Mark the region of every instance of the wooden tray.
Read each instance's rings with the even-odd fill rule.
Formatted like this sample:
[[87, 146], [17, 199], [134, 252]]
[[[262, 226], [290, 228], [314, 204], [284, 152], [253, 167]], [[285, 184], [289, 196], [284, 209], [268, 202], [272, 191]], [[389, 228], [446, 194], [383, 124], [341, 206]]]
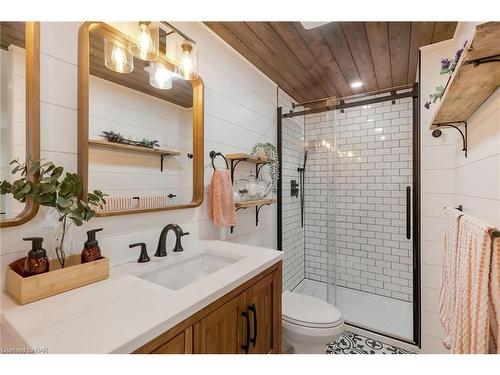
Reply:
[[67, 257], [65, 268], [60, 268], [60, 263], [56, 260], [50, 260], [50, 271], [42, 274], [27, 277], [23, 277], [12, 269], [14, 263], [22, 261], [20, 259], [9, 266], [6, 277], [6, 291], [20, 304], [26, 304], [86, 285], [109, 278], [109, 259], [104, 257], [95, 261], [82, 264], [80, 262], [80, 254]]

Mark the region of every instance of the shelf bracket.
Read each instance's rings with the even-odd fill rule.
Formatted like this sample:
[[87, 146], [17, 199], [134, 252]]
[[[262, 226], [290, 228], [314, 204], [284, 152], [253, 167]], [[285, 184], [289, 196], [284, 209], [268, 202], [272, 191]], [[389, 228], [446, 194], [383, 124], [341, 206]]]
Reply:
[[164, 168], [163, 169], [164, 160], [166, 157], [172, 155], [169, 153], [163, 153], [160, 155], [161, 159], [161, 164], [160, 169], [162, 173]]
[[259, 220], [259, 215], [260, 209], [264, 206], [270, 205], [270, 203], [265, 203], [267, 204], [263, 204], [259, 206], [260, 205], [256, 205], [256, 226], [258, 226]]
[[[234, 210], [237, 211], [242, 209], [246, 209], [246, 207], [239, 207]], [[231, 226], [230, 229], [230, 233], [233, 233], [234, 230], [234, 226]]]
[[[437, 128], [432, 133], [433, 137], [437, 138], [441, 136], [442, 132], [438, 129], [441, 127], [448, 127], [456, 129], [460, 134], [462, 138], [462, 145], [463, 143], [462, 151], [464, 151], [465, 157], [466, 159], [467, 157], [467, 153], [468, 149], [467, 138], [468, 134], [467, 133], [467, 122], [465, 121], [453, 121], [455, 122], [450, 122], [434, 124]], [[465, 125], [464, 126], [464, 131], [461, 130], [457, 125], [461, 124]]]
[[233, 185], [234, 183], [234, 173], [237, 165], [241, 162], [246, 160], [248, 159], [238, 159], [240, 160], [231, 159], [231, 181]]

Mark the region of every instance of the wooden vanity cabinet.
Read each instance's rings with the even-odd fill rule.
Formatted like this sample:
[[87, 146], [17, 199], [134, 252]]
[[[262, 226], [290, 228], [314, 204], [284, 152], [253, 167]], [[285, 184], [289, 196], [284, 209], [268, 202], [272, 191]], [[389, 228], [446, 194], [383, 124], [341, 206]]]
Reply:
[[195, 314], [136, 350], [134, 353], [169, 354], [193, 353], [198, 354], [256, 354], [281, 353], [281, 324], [282, 262], [280, 261]]

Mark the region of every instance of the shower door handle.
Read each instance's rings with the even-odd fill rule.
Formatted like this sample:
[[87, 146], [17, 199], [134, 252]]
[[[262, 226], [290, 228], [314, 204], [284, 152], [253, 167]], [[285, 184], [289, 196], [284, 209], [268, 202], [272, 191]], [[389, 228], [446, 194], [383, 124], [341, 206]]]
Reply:
[[406, 238], [409, 239], [411, 238], [411, 187], [407, 185], [406, 190]]

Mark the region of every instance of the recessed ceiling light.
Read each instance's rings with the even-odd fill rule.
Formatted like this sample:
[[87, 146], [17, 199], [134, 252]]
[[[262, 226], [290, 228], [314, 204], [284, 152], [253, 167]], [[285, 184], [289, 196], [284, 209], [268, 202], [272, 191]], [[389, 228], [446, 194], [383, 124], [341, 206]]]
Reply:
[[300, 22], [304, 28], [304, 29], [309, 30], [315, 28], [320, 27], [326, 24], [332, 22], [330, 21], [323, 22], [319, 21], [320, 22], [316, 21], [317, 22]]
[[353, 88], [358, 88], [364, 85], [363, 84], [361, 81], [356, 81], [354, 82], [353, 82], [349, 85]]

